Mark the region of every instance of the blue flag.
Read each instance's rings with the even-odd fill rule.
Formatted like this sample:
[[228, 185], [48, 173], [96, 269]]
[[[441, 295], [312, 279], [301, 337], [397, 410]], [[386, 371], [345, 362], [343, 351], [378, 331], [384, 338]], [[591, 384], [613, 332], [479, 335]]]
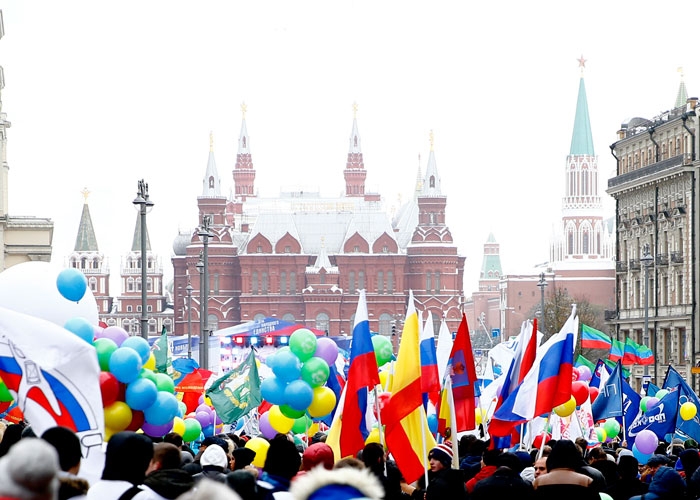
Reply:
[[606, 380], [610, 373], [608, 368], [603, 361], [599, 359], [595, 368], [593, 372], [591, 380], [589, 384], [590, 387], [595, 387], [600, 389], [601, 380]]
[[623, 410], [623, 396], [621, 366], [619, 360], [607, 381], [599, 388], [600, 392], [592, 405], [591, 410], [594, 421], [602, 420], [613, 417], [622, 417], [624, 413]]
[[637, 435], [643, 430], [650, 430], [660, 439], [664, 439], [667, 434], [674, 433], [678, 411], [679, 391], [672, 391], [662, 398], [656, 406], [644, 413], [640, 413], [634, 421], [630, 425], [626, 436], [630, 449], [633, 445]]
[[646, 393], [646, 395], [653, 398], [660, 389], [659, 387], [649, 382], [647, 386]]
[[[676, 391], [680, 394], [678, 404], [679, 406], [686, 402], [690, 402], [694, 403], [700, 409], [700, 401], [695, 393], [692, 389], [679, 373], [671, 366], [669, 366], [663, 386], [663, 388], [669, 391]], [[676, 432], [686, 438], [691, 437], [696, 440], [700, 439], [700, 420], [697, 414], [693, 419], [685, 421], [681, 417], [679, 412], [676, 422]]]

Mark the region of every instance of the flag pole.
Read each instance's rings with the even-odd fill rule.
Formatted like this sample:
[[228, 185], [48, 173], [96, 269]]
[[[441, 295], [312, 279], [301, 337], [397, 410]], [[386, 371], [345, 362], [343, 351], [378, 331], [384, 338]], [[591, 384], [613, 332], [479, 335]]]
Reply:
[[[376, 412], [377, 416], [377, 422], [379, 434], [380, 442], [384, 451], [386, 448], [384, 434], [382, 427], [381, 415], [380, 411], [377, 387], [376, 384], [373, 390], [374, 394]], [[385, 460], [383, 460], [384, 466], [384, 476], [387, 477], [388, 473], [387, 465]]]
[[455, 469], [459, 469], [457, 443], [455, 430], [456, 426], [456, 414], [454, 402], [454, 397], [452, 387], [451, 377], [447, 376], [446, 381], [445, 388], [448, 392], [448, 405], [450, 409], [450, 414], [451, 426], [450, 424], [452, 451], [453, 449], [452, 466]]
[[[426, 443], [426, 436], [425, 429], [426, 425], [423, 424], [423, 421], [421, 421], [421, 435], [422, 447], [424, 470], [425, 484], [427, 489], [429, 482], [428, 475], [428, 471], [429, 467], [427, 466], [428, 462], [427, 454], [428, 455]], [[427, 420], [423, 406], [424, 405], [420, 405], [419, 408], [420, 409], [422, 418]]]
[[[544, 438], [543, 438], [538, 451], [537, 458], [537, 459], [541, 458], [544, 450], [545, 443]], [[550, 411], [545, 422], [544, 430], [543, 431], [545, 435], [546, 435], [550, 420], [552, 413], [552, 411]]]

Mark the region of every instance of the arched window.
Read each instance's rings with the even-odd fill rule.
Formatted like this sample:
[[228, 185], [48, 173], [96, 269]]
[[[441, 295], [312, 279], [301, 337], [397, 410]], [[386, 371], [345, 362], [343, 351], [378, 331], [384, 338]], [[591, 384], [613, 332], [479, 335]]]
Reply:
[[213, 176], [210, 176], [209, 179], [209, 187], [210, 189], [214, 189], [215, 185], [215, 181]]
[[287, 321], [294, 322], [296, 321], [294, 315], [290, 313], [287, 313], [282, 316], [282, 320]]
[[393, 271], [388, 271], [387, 274], [387, 292], [389, 293], [393, 293], [394, 291], [394, 280]]
[[377, 293], [379, 294], [383, 294], [384, 292], [384, 275], [382, 271], [378, 271], [377, 274]]
[[582, 253], [585, 254], [589, 254], [589, 233], [587, 230], [583, 232], [582, 239]]
[[358, 274], [358, 288], [361, 289], [365, 289], [365, 276], [364, 271], [359, 271]]
[[351, 270], [348, 274], [348, 287], [349, 293], [355, 293], [356, 291], [355, 276], [355, 272]]
[[430, 176], [429, 183], [430, 188], [435, 188], [435, 178], [434, 176]]
[[259, 313], [254, 316], [253, 320], [257, 322], [261, 321], [265, 319], [265, 315], [261, 313]]
[[259, 287], [258, 272], [253, 270], [252, 275], [252, 294], [255, 295], [259, 294]]
[[328, 332], [329, 330], [329, 318], [328, 314], [324, 313], [319, 313], [315, 319], [315, 328], [323, 331]]
[[289, 278], [290, 284], [290, 293], [294, 294], [297, 290], [296, 277], [296, 273], [294, 272], [290, 272]]
[[379, 317], [378, 333], [386, 336], [390, 336], [392, 332], [391, 328], [392, 316], [386, 313], [382, 313]]
[[262, 294], [264, 295], [268, 294], [269, 290], [269, 283], [268, 276], [267, 272], [263, 271], [262, 274], [262, 280], [261, 278], [262, 284]]
[[286, 272], [282, 271], [281, 273], [280, 271], [280, 278], [279, 282], [280, 289], [279, 293], [282, 294], [286, 294], [287, 292], [287, 283]]

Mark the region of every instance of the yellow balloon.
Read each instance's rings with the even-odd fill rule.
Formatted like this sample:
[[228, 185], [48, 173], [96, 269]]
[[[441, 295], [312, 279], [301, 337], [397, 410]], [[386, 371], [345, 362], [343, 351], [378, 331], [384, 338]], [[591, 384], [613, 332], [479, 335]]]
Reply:
[[393, 381], [393, 377], [391, 373], [387, 370], [381, 370], [379, 374], [380, 383], [384, 391], [391, 392], [391, 386]]
[[204, 403], [210, 407], [212, 407], [213, 406], [210, 398], [211, 397], [205, 396], [204, 401]]
[[181, 436], [183, 436], [185, 432], [186, 428], [185, 423], [183, 419], [179, 417], [175, 417], [173, 421], [173, 423], [172, 432], [173, 432]]
[[124, 402], [120, 401], [116, 401], [104, 409], [104, 415], [105, 427], [110, 428], [112, 431], [117, 432], [122, 431], [128, 427], [132, 419], [132, 413], [130, 407]]
[[246, 448], [253, 450], [256, 454], [252, 462], [253, 465], [259, 468], [263, 468], [265, 464], [267, 453], [270, 445], [268, 441], [263, 438], [258, 437], [254, 437], [249, 440], [245, 445]]
[[156, 361], [155, 357], [153, 353], [151, 353], [148, 360], [146, 362], [142, 367], [151, 370], [155, 370], [156, 366]]
[[111, 438], [117, 431], [115, 431], [107, 427], [105, 427], [104, 432], [104, 436], [103, 440], [104, 442], [108, 442]]
[[281, 411], [278, 405], [270, 407], [269, 414], [269, 422], [271, 427], [280, 433], [285, 434], [291, 430], [294, 424], [294, 419], [289, 418], [284, 415]]
[[553, 409], [556, 414], [561, 417], [566, 417], [571, 415], [575, 411], [576, 407], [576, 400], [572, 395], [568, 402], [562, 404], [557, 406]]
[[312, 402], [307, 409], [307, 413], [314, 418], [318, 418], [330, 414], [335, 407], [336, 403], [336, 397], [334, 392], [329, 388], [325, 386], [313, 388], [313, 398]]
[[681, 418], [685, 421], [693, 419], [697, 413], [697, 408], [695, 404], [689, 401], [687, 401], [681, 405], [680, 410], [680, 414]]
[[319, 424], [316, 422], [314, 422], [309, 428], [307, 434], [310, 437], [316, 434], [320, 429]]
[[365, 441], [365, 444], [373, 443], [377, 443], [381, 444], [379, 429], [380, 428], [374, 427], [370, 432], [368, 436]]
[[486, 411], [481, 409], [482, 408], [476, 408], [475, 411], [475, 422], [477, 426], [481, 424], [485, 421], [486, 417]]

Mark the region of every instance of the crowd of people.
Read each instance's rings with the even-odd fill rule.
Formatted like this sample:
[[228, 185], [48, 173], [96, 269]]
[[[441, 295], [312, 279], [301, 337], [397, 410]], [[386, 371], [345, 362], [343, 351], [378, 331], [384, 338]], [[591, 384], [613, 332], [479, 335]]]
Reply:
[[439, 444], [428, 453], [429, 471], [414, 484], [407, 484], [395, 464], [379, 443], [369, 443], [355, 456], [337, 460], [323, 433], [315, 434], [307, 446], [282, 433], [270, 440], [263, 467], [255, 467], [256, 452], [244, 446], [248, 437], [233, 433], [204, 438], [195, 453], [175, 432], [155, 440], [143, 434], [127, 431], [114, 434], [106, 445], [104, 466], [100, 479], [91, 483], [80, 476], [82, 454], [80, 440], [70, 429], [55, 426], [36, 437], [30, 426], [12, 424], [0, 429], [0, 500], [161, 500], [240, 499], [244, 500], [399, 499], [430, 500], [464, 499], [477, 500], [505, 498], [559, 500], [596, 499], [631, 500], [700, 499], [700, 453], [694, 440], [663, 442], [651, 457], [641, 464], [624, 441], [591, 447], [585, 439], [550, 441], [538, 449], [513, 451], [491, 449], [489, 442], [469, 434], [459, 439], [456, 458], [450, 441]]

